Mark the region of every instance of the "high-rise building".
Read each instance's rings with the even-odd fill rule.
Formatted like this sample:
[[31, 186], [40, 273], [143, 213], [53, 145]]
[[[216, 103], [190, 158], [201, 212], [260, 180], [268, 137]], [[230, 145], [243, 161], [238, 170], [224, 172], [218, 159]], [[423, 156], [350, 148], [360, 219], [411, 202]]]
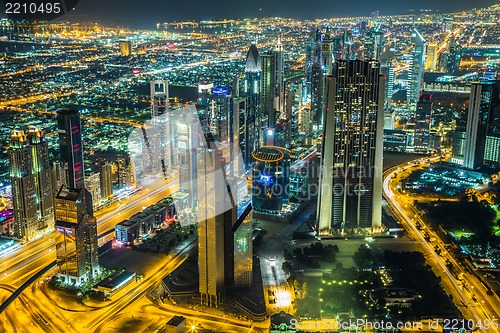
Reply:
[[85, 187], [88, 191], [90, 194], [92, 198], [93, 209], [95, 210], [100, 206], [101, 202], [101, 191], [100, 172], [93, 172], [85, 175]]
[[464, 166], [465, 154], [465, 149], [466, 135], [465, 128], [458, 128], [453, 131], [451, 136], [452, 146], [452, 155], [451, 162], [460, 165]]
[[464, 167], [470, 169], [474, 169], [484, 164], [485, 151], [487, 136], [500, 133], [500, 81], [480, 81], [471, 84], [471, 94], [467, 120], [464, 157]]
[[84, 171], [81, 126], [80, 116], [77, 111], [69, 108], [63, 108], [58, 114], [58, 118], [61, 160], [67, 165], [68, 173], [68, 186], [61, 187], [55, 199], [55, 209], [56, 249], [58, 272], [59, 276], [63, 278], [65, 283], [77, 285], [96, 277], [99, 272], [97, 235], [97, 224], [93, 212], [93, 203], [91, 194], [84, 186], [83, 169]]
[[408, 73], [407, 98], [407, 106], [415, 106], [418, 100], [420, 94], [422, 78], [423, 78], [423, 71], [425, 62], [426, 48], [426, 41], [418, 31], [415, 28], [412, 34], [412, 41], [414, 46], [411, 59], [410, 57], [410, 65]]
[[245, 287], [252, 284], [253, 256], [253, 216], [251, 202], [241, 202], [238, 208], [238, 219], [236, 223], [233, 227], [234, 233], [234, 285], [237, 287]]
[[430, 130], [432, 118], [432, 110], [433, 106], [432, 99], [432, 95], [428, 94], [422, 93], [419, 98], [416, 108], [415, 129], [414, 140], [413, 144], [415, 152], [420, 153], [427, 153], [431, 147], [430, 144]]
[[56, 260], [58, 268], [58, 275], [63, 278], [65, 283], [77, 286], [95, 277], [99, 273], [98, 254], [97, 231], [97, 224], [93, 214], [91, 195], [85, 188], [73, 189], [62, 187], [55, 199], [56, 215], [56, 234], [55, 238], [56, 246]]
[[55, 197], [59, 191], [62, 186], [67, 186], [66, 180], [67, 182], [67, 180], [65, 167], [63, 162], [53, 162], [51, 175], [52, 179], [53, 197]]
[[254, 160], [252, 171], [252, 205], [255, 211], [263, 214], [278, 215], [282, 210], [285, 204], [288, 203], [289, 197], [288, 185], [289, 181], [289, 162], [290, 158], [289, 153], [286, 149], [279, 148], [274, 146], [270, 147], [263, 146], [252, 153]]
[[[261, 109], [263, 114], [263, 118], [267, 118], [266, 128], [273, 129], [278, 119], [280, 119], [285, 111], [285, 97], [284, 74], [283, 51], [283, 46], [279, 38], [275, 49], [266, 53], [261, 56], [262, 71], [261, 84]], [[265, 137], [263, 142], [269, 142]]]
[[198, 166], [198, 171], [206, 177], [198, 177], [197, 192], [198, 198], [197, 202], [198, 226], [198, 256], [199, 278], [199, 288], [202, 304], [214, 307], [218, 306], [224, 299], [225, 288], [234, 282], [234, 243], [232, 229], [237, 217], [236, 204], [230, 195], [221, 195], [219, 186], [226, 183], [226, 175], [213, 143], [208, 141], [205, 146], [199, 147]]
[[197, 164], [198, 154], [197, 149], [199, 142], [198, 134], [203, 130], [198, 128], [200, 120], [196, 119], [197, 115], [192, 113], [187, 109], [183, 114], [179, 116], [175, 123], [177, 139], [177, 149], [179, 165], [179, 191], [189, 194], [189, 207], [194, 208], [198, 206], [196, 192], [197, 194]]
[[247, 56], [245, 69], [244, 90], [244, 94], [246, 98], [246, 111], [243, 119], [240, 119], [240, 121], [244, 120], [249, 130], [248, 134], [251, 135], [246, 142], [246, 149], [250, 151], [250, 153], [260, 145], [262, 138], [263, 130], [268, 126], [264, 122], [262, 113], [261, 102], [261, 91], [262, 69], [261, 58], [255, 44], [251, 44]]
[[104, 200], [111, 199], [113, 196], [112, 167], [113, 166], [109, 163], [103, 163], [99, 168], [99, 172], [100, 178], [99, 176], [100, 189], [99, 198], [102, 198]]
[[119, 43], [120, 48], [120, 52], [121, 56], [128, 56], [131, 54], [132, 46], [130, 41], [126, 40], [120, 40]]
[[130, 153], [126, 152], [127, 153], [121, 153], [117, 156], [116, 160], [116, 164], [118, 177], [118, 185], [120, 189], [127, 188], [132, 188], [136, 186], [136, 182], [135, 178], [133, 160], [130, 156]]
[[484, 163], [485, 165], [489, 165], [497, 168], [500, 167], [500, 137], [499, 133], [495, 133], [497, 134], [489, 135], [487, 136], [485, 148]]
[[374, 40], [373, 55], [373, 59], [379, 61], [380, 61], [380, 56], [384, 49], [385, 43], [385, 37], [383, 31], [382, 32], [379, 28], [374, 31], [373, 36]]
[[36, 193], [39, 215], [38, 227], [39, 231], [53, 230], [55, 221], [54, 218], [54, 202], [53, 189], [51, 179], [51, 166], [49, 156], [49, 151], [48, 146], [41, 128], [34, 126], [30, 126], [28, 132], [28, 139], [31, 150], [33, 169], [33, 173], [35, 177]]
[[394, 71], [394, 67], [395, 53], [393, 47], [389, 48], [385, 48], [383, 52], [379, 56], [380, 68], [380, 72], [385, 78], [385, 90], [384, 97], [385, 95], [384, 106], [387, 111], [388, 110], [392, 109], [392, 97], [394, 93], [395, 76]]
[[438, 68], [438, 53], [439, 47], [437, 43], [431, 42], [427, 47], [426, 57], [425, 64], [425, 70], [428, 71], [436, 71]]
[[172, 137], [174, 124], [171, 120], [169, 109], [169, 86], [167, 80], [154, 80], [150, 82], [151, 104], [151, 121], [152, 127], [148, 132], [148, 138], [147, 143], [149, 150], [151, 164], [151, 171], [153, 175], [162, 174], [166, 177], [175, 165], [173, 141]]
[[12, 197], [14, 209], [14, 236], [27, 242], [49, 230], [53, 230], [54, 222], [53, 194], [52, 189], [50, 163], [48, 153], [48, 145], [40, 128], [36, 127], [30, 127], [28, 133], [28, 138], [23, 131], [14, 130], [11, 134], [10, 147], [8, 154], [9, 158], [10, 176], [12, 187]]
[[453, 45], [453, 41], [452, 40], [449, 53], [447, 59], [447, 72], [452, 73], [454, 73], [459, 70], [462, 56], [462, 47], [459, 45]]
[[318, 130], [323, 125], [323, 121], [325, 102], [325, 76], [323, 66], [319, 63], [313, 63], [312, 66], [311, 93], [311, 99], [310, 110], [312, 123], [312, 128], [310, 128], [305, 132], [310, 133]]
[[381, 226], [382, 174], [383, 135], [384, 115], [383, 111], [384, 91], [384, 78], [380, 75], [379, 62], [371, 60], [364, 61], [358, 60], [336, 61], [334, 75], [327, 78], [327, 104], [321, 156], [321, 171], [317, 215], [319, 235], [327, 235], [333, 232], [359, 231], [363, 229], [378, 230]]
[[67, 107], [65, 107], [57, 113], [57, 118], [58, 126], [61, 161], [64, 165], [66, 169], [67, 177], [66, 183], [69, 188], [80, 189], [84, 187], [84, 170], [82, 136], [81, 129], [82, 129], [80, 117], [77, 110]]

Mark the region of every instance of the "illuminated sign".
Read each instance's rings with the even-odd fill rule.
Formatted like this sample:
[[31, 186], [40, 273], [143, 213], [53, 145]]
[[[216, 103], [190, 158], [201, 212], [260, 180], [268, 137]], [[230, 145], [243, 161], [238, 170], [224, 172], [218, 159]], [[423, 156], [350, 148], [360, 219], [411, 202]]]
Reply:
[[56, 230], [59, 232], [69, 234], [73, 234], [73, 230], [71, 229], [64, 228], [60, 227], [56, 227]]
[[263, 183], [272, 183], [272, 177], [267, 175], [262, 175], [260, 178], [260, 182]]
[[216, 87], [212, 89], [212, 94], [217, 95], [228, 95], [229, 89], [225, 87]]

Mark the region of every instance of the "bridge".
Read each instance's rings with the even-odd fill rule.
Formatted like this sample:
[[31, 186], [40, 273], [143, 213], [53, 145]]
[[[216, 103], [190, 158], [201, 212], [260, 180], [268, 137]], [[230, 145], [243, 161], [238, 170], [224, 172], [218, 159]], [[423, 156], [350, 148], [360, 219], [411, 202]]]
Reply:
[[0, 306], [0, 313], [2, 313], [20, 294], [29, 286], [33, 283], [44, 274], [56, 266], [56, 261], [54, 261], [40, 270], [29, 279], [25, 282], [6, 299]]

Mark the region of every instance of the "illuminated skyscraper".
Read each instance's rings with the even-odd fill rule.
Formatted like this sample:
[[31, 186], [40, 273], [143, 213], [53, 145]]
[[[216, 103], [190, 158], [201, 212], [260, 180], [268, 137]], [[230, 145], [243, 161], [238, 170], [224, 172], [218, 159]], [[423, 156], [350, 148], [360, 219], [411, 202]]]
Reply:
[[438, 54], [439, 46], [435, 43], [429, 43], [428, 48], [427, 46], [427, 51], [425, 63], [425, 70], [428, 71], [436, 71], [438, 67]]
[[327, 77], [327, 104], [322, 146], [320, 186], [317, 211], [318, 231], [320, 235], [328, 235], [333, 230], [338, 232], [353, 231], [369, 228], [375, 231], [381, 227], [382, 172], [383, 134], [384, 117], [383, 108], [384, 80], [379, 71], [379, 63], [375, 61], [350, 60], [352, 61], [337, 61], [333, 76]]
[[325, 77], [324, 70], [323, 66], [319, 63], [313, 63], [312, 66], [311, 93], [311, 103], [310, 110], [312, 117], [312, 127], [306, 132], [310, 133], [317, 130], [323, 125], [323, 116], [325, 104]]
[[[267, 128], [273, 129], [276, 123], [283, 115], [284, 118], [285, 106], [284, 68], [283, 61], [283, 46], [279, 38], [275, 49], [261, 56], [262, 71], [261, 88], [261, 106], [264, 118], [267, 117]], [[262, 142], [268, 144], [272, 141], [274, 141], [274, 137], [268, 138], [265, 136]], [[272, 131], [268, 131], [264, 132], [269, 135]]]
[[276, 215], [282, 211], [283, 207], [289, 200], [289, 160], [290, 158], [288, 150], [277, 147], [272, 147], [263, 146], [252, 153], [254, 160], [252, 171], [252, 205], [255, 211], [263, 214]]
[[500, 81], [483, 81], [472, 83], [469, 108], [467, 120], [464, 156], [464, 168], [474, 169], [484, 164], [485, 150], [487, 138], [488, 135], [498, 135], [500, 132]]
[[423, 78], [423, 71], [425, 62], [426, 48], [426, 41], [418, 31], [415, 28], [412, 34], [412, 40], [414, 47], [412, 52], [412, 56], [410, 60], [410, 65], [408, 74], [407, 97], [407, 106], [415, 106], [418, 100], [420, 94], [422, 78]]
[[56, 248], [56, 258], [58, 269], [58, 275], [63, 279], [65, 283], [78, 286], [88, 280], [96, 277], [99, 272], [98, 255], [97, 230], [97, 224], [93, 214], [92, 202], [90, 193], [84, 188], [78, 189], [71, 189], [63, 186], [55, 199], [56, 215], [56, 232], [55, 236]]
[[12, 186], [12, 197], [14, 209], [14, 233], [16, 237], [25, 241], [31, 240], [49, 230], [53, 230], [54, 224], [53, 191], [52, 188], [50, 163], [48, 153], [48, 145], [40, 128], [32, 126], [29, 129], [27, 138], [24, 131], [13, 130], [11, 134], [10, 148], [8, 152], [9, 157], [10, 175]]
[[[260, 145], [262, 139], [263, 131], [268, 125], [264, 122], [261, 105], [261, 91], [262, 69], [261, 57], [255, 44], [251, 44], [246, 59], [244, 87], [244, 94], [247, 100], [246, 103], [246, 111], [244, 115], [244, 119], [240, 119], [240, 121], [245, 121], [246, 124], [248, 137], [245, 143], [244, 149], [250, 152], [249, 154]], [[245, 162], [249, 161], [245, 158]]]
[[167, 80], [154, 80], [150, 82], [151, 104], [151, 120], [152, 128], [148, 130], [148, 138], [147, 145], [151, 159], [151, 171], [153, 175], [162, 174], [166, 177], [175, 165], [173, 141], [172, 134], [174, 125], [171, 121], [169, 110], [169, 88]]
[[179, 187], [180, 191], [189, 194], [189, 207], [194, 208], [198, 206], [197, 199], [197, 161], [198, 155], [197, 150], [199, 139], [198, 134], [202, 130], [198, 128], [199, 120], [195, 118], [198, 115], [187, 111], [178, 116], [175, 124], [176, 128], [175, 132], [178, 136], [177, 141], [177, 149], [179, 164]]
[[66, 183], [69, 188], [79, 189], [84, 187], [83, 149], [82, 143], [81, 124], [80, 117], [77, 110], [67, 107], [65, 107], [57, 113], [57, 117], [59, 136], [61, 160], [65, 167], [67, 174], [67, 179]]
[[84, 171], [81, 126], [80, 116], [77, 111], [69, 108], [65, 108], [58, 112], [58, 118], [61, 160], [67, 165], [69, 179], [68, 186], [62, 186], [55, 199], [55, 221], [56, 236], [55, 236], [58, 273], [68, 284], [78, 285], [95, 277], [99, 271], [98, 257], [97, 226], [96, 220], [93, 214], [93, 203], [91, 194], [84, 186], [83, 169]]
[[385, 37], [383, 31], [379, 30], [380, 26], [379, 28], [375, 30], [373, 34], [374, 41], [373, 54], [373, 59], [376, 60], [380, 61], [380, 56], [384, 49], [385, 43]]
[[236, 223], [233, 227], [234, 233], [234, 285], [237, 287], [243, 287], [251, 285], [252, 281], [253, 257], [253, 214], [250, 202], [240, 202], [238, 209], [238, 219]]
[[94, 172], [90, 173], [85, 174], [85, 187], [89, 192], [92, 198], [93, 208], [94, 210], [98, 208], [100, 206], [101, 200], [101, 191], [100, 176], [100, 172]]
[[198, 255], [199, 277], [199, 288], [202, 304], [214, 307], [218, 306], [224, 299], [225, 287], [233, 283], [234, 265], [233, 260], [234, 245], [233, 240], [232, 227], [236, 219], [236, 204], [231, 197], [218, 191], [225, 190], [223, 184], [226, 184], [226, 176], [213, 142], [209, 142], [204, 146], [199, 146], [198, 171], [205, 176], [197, 179], [197, 191], [198, 200], [197, 211], [199, 223], [198, 228]]
[[128, 56], [131, 54], [132, 46], [130, 41], [124, 40], [120, 40], [119, 43], [120, 48], [120, 52], [121, 56]]
[[395, 79], [394, 68], [394, 63], [395, 55], [394, 50], [391, 46], [391, 48], [386, 47], [379, 57], [380, 67], [380, 72], [385, 78], [385, 92], [384, 94], [385, 98], [384, 102], [384, 106], [386, 110], [390, 110], [392, 108], [391, 103], [392, 105], [392, 97], [394, 93], [394, 83]]
[[416, 110], [415, 127], [414, 142], [414, 146], [415, 152], [420, 153], [427, 153], [430, 147], [430, 131], [432, 116], [432, 110], [433, 106], [432, 99], [432, 95], [428, 94], [421, 94], [417, 103]]
[[[112, 170], [112, 165], [109, 163], [105, 163], [99, 167], [99, 173], [100, 179], [99, 177], [100, 187], [100, 198], [105, 199], [103, 200], [111, 199], [113, 196]], [[96, 200], [96, 198], [93, 199]]]

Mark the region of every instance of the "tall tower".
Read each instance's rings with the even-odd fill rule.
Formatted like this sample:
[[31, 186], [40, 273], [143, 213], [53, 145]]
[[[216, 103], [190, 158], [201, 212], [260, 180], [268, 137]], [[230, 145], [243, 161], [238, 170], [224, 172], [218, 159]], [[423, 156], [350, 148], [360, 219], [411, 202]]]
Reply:
[[412, 39], [414, 46], [413, 52], [412, 56], [410, 60], [410, 66], [408, 74], [407, 97], [407, 106], [415, 106], [418, 100], [420, 94], [422, 78], [423, 78], [423, 71], [425, 62], [426, 48], [426, 41], [418, 31], [415, 28], [412, 34]]
[[10, 148], [8, 153], [10, 170], [10, 177], [12, 185], [12, 194], [14, 210], [14, 233], [16, 237], [25, 241], [31, 240], [41, 235], [46, 231], [53, 230], [54, 224], [54, 215], [53, 194], [51, 172], [51, 167], [48, 152], [48, 145], [40, 128], [32, 126], [29, 129], [27, 138], [24, 131], [13, 130], [11, 134]]
[[433, 105], [432, 100], [432, 94], [421, 94], [417, 103], [416, 109], [415, 126], [414, 143], [415, 151], [419, 153], [427, 153], [430, 147], [430, 131], [432, 116], [432, 109]]
[[67, 107], [65, 107], [57, 113], [57, 117], [59, 137], [61, 159], [67, 171], [67, 181], [66, 183], [69, 188], [79, 189], [84, 187], [84, 171], [83, 152], [81, 128], [81, 121], [77, 110]]
[[340, 232], [354, 232], [369, 228], [375, 231], [379, 229], [381, 224], [382, 173], [383, 133], [384, 118], [383, 109], [384, 78], [379, 74], [379, 62], [370, 60], [366, 61], [354, 60], [344, 61], [336, 61], [335, 74], [327, 78], [327, 104], [321, 158], [320, 194], [318, 198], [318, 231], [320, 235], [328, 235], [334, 230]]
[[28, 132], [28, 139], [31, 150], [31, 154], [33, 163], [33, 172], [35, 181], [39, 214], [38, 231], [53, 230], [55, 221], [54, 218], [54, 200], [51, 176], [51, 165], [49, 157], [49, 153], [48, 144], [40, 127], [30, 126]]
[[[79, 285], [96, 277], [99, 272], [97, 232], [97, 223], [93, 213], [93, 207], [92, 196], [84, 186], [83, 179], [83, 169], [84, 171], [81, 126], [80, 116], [76, 110], [69, 108], [64, 108], [57, 114], [59, 127], [61, 160], [67, 165], [69, 177], [68, 186], [61, 187], [55, 199], [56, 219], [55, 225], [56, 233], [55, 237], [57, 262], [59, 274], [67, 284]], [[80, 169], [82, 176], [80, 180]]]
[[199, 177], [197, 186], [198, 192], [198, 245], [199, 287], [202, 304], [214, 307], [218, 306], [224, 299], [225, 287], [234, 282], [234, 247], [232, 231], [232, 227], [236, 220], [236, 203], [232, 200], [232, 196], [225, 195], [219, 192], [226, 190], [224, 184], [227, 184], [224, 169], [219, 158], [214, 143], [209, 141], [199, 148], [198, 171], [205, 177]]
[[169, 107], [168, 80], [154, 80], [150, 82], [151, 104], [151, 123], [153, 128], [148, 131], [149, 152], [151, 156], [152, 168], [152, 172], [154, 175], [162, 173], [166, 178], [168, 173], [174, 167], [173, 144], [173, 139], [170, 137], [173, 132], [173, 124], [170, 120]]
[[[285, 99], [283, 53], [283, 46], [279, 38], [278, 42], [274, 50], [267, 53], [261, 56], [262, 71], [261, 88], [261, 103], [262, 111], [267, 118], [267, 123], [266, 125], [269, 130], [265, 133], [271, 133], [276, 124], [277, 120], [284, 116], [285, 108]], [[275, 138], [265, 138], [262, 140], [268, 143]]]
[[33, 172], [31, 153], [24, 131], [13, 130], [10, 139], [10, 148], [8, 152], [9, 158], [10, 174], [10, 178], [12, 186], [12, 196], [14, 211], [14, 233], [15, 237], [27, 241], [33, 238], [36, 233], [38, 221], [38, 211], [36, 194], [37, 186]]
[[373, 59], [376, 60], [380, 61], [380, 56], [383, 51], [385, 43], [385, 37], [383, 31], [382, 31], [378, 29], [374, 32], [374, 44]]
[[427, 48], [425, 64], [425, 70], [428, 71], [436, 71], [438, 66], [438, 53], [439, 47], [437, 43], [433, 42], [429, 44]]
[[247, 54], [245, 70], [244, 93], [247, 99], [245, 119], [246, 126], [250, 127], [251, 135], [246, 142], [245, 150], [252, 151], [258, 147], [262, 139], [263, 131], [267, 126], [264, 122], [262, 113], [261, 102], [261, 90], [262, 68], [261, 58], [255, 44], [251, 44]]
[[485, 147], [488, 134], [499, 133], [500, 127], [500, 81], [483, 81], [472, 83], [465, 138], [464, 163], [464, 167], [471, 169], [475, 169], [484, 163]]
[[310, 109], [311, 107], [312, 120], [313, 128], [310, 129], [311, 132], [319, 129], [323, 124], [323, 116], [325, 104], [325, 77], [323, 67], [320, 63], [313, 63], [312, 68], [311, 93], [311, 102]]
[[385, 91], [384, 95], [385, 97], [384, 106], [386, 110], [390, 110], [392, 107], [391, 105], [392, 101], [392, 97], [394, 93], [395, 74], [394, 71], [394, 62], [395, 54], [393, 48], [386, 48], [380, 55], [379, 59], [380, 65], [380, 69], [381, 75], [385, 76]]
[[327, 27], [323, 40], [321, 43], [321, 48], [323, 64], [322, 63], [325, 75], [332, 75], [333, 61], [333, 41], [330, 34], [330, 29], [331, 28]]

